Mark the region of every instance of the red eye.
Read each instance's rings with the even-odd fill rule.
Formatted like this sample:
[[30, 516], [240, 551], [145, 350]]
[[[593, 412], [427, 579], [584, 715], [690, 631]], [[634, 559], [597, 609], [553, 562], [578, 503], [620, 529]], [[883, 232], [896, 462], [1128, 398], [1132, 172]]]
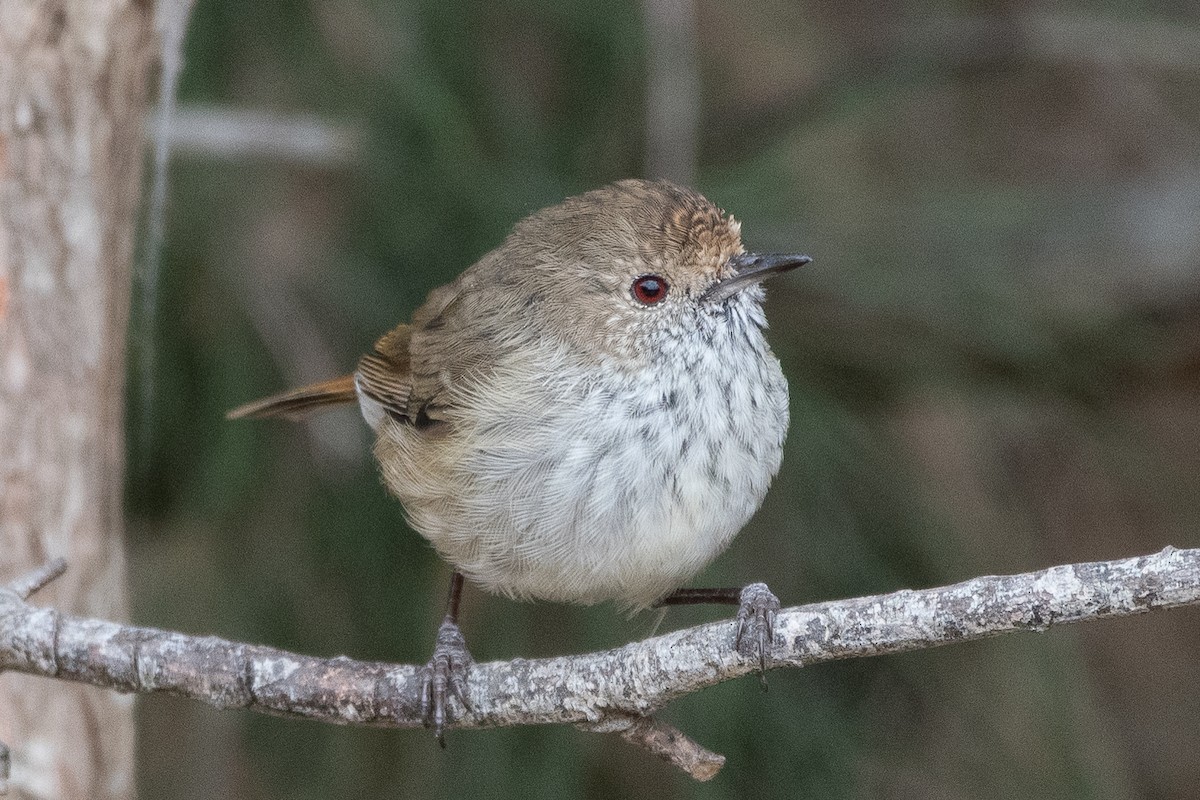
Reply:
[[631, 293], [636, 300], [645, 305], [652, 305], [656, 304], [665, 298], [668, 292], [668, 282], [658, 275], [645, 275], [635, 279], [631, 287]]

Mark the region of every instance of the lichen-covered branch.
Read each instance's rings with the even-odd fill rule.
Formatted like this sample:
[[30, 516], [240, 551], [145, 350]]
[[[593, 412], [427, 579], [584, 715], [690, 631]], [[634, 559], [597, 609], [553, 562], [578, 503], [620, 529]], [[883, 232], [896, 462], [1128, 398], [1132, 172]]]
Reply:
[[[28, 604], [13, 587], [29, 585], [27, 578], [0, 590], [0, 669], [83, 682], [129, 692], [168, 692], [198, 699], [221, 708], [241, 708], [343, 724], [401, 727], [421, 726], [417, 666], [358, 661], [346, 657], [316, 658], [260, 646], [76, 617]], [[1120, 560], [1059, 566], [1029, 574], [977, 578], [950, 586], [786, 608], [778, 616], [769, 667], [799, 666], [846, 658], [895, 653], [1024, 630], [1043, 631], [1055, 625], [1141, 613], [1160, 608], [1200, 604], [1200, 549], [1167, 549], [1156, 554]], [[680, 630], [603, 652], [553, 658], [475, 664], [468, 680], [470, 711], [456, 705], [453, 727], [470, 728], [571, 722], [591, 730], [615, 731], [700, 778], [712, 777], [723, 761], [659, 721], [645, 718], [681, 696], [754, 671], [757, 664], [731, 647], [735, 623], [728, 620]]]

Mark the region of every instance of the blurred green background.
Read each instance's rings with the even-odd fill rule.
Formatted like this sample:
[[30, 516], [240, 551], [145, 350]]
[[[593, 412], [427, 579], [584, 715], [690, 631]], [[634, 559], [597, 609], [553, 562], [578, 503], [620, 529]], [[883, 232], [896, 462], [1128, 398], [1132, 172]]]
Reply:
[[[760, 514], [696, 585], [767, 581], [787, 605], [1200, 544], [1200, 15], [1194, 3], [784, 3], [407, 0], [400, 3], [197, 0], [185, 48], [161, 264], [135, 307], [129, 425], [129, 526], [136, 621], [316, 653], [423, 663], [429, 654], [448, 574], [380, 485], [356, 411], [340, 411], [305, 423], [225, 423], [224, 410], [252, 398], [347, 371], [380, 333], [407, 317], [427, 294], [499, 242], [517, 218], [563, 197], [626, 176], [670, 177], [695, 186], [738, 217], [752, 249], [809, 251], [815, 264], [770, 286], [771, 341], [791, 381], [793, 422], [783, 468]], [[748, 678], [679, 701], [663, 716], [730, 760], [713, 782], [699, 785], [618, 740], [561, 727], [451, 733], [444, 753], [426, 732], [357, 730], [222, 711], [160, 696], [140, 701], [139, 781], [143, 798], [511, 797], [888, 798], [1193, 798], [1200, 779], [1200, 613], [1178, 612], [774, 674], [767, 694]], [[651, 614], [628, 621], [614, 609], [518, 604], [467, 590], [463, 629], [478, 660], [583, 652], [645, 636]], [[672, 610], [668, 627], [725, 615], [721, 608]]]

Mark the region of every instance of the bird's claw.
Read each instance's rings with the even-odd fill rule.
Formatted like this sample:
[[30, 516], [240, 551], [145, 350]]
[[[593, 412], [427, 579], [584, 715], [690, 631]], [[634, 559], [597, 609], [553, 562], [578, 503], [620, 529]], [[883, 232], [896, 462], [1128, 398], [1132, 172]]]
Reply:
[[766, 660], [772, 646], [776, 616], [780, 608], [780, 601], [769, 589], [765, 583], [752, 583], [742, 589], [740, 597], [740, 606], [736, 617], [737, 627], [734, 643], [735, 649], [744, 655], [758, 658], [760, 675], [764, 688], [766, 687]]
[[472, 660], [463, 635], [457, 624], [449, 616], [444, 619], [439, 628], [432, 657], [422, 670], [421, 701], [421, 713], [426, 728], [432, 727], [439, 744], [445, 748], [444, 729], [449, 718], [447, 697], [452, 693], [469, 712], [471, 707], [466, 696], [466, 676]]

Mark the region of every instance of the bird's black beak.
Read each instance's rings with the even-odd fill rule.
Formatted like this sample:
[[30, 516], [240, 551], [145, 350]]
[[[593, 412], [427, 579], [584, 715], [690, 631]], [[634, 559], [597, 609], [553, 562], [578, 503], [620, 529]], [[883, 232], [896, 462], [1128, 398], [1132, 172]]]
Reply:
[[719, 302], [748, 286], [758, 283], [774, 275], [794, 269], [810, 263], [812, 259], [806, 255], [784, 254], [764, 254], [744, 253], [731, 258], [729, 263], [734, 272], [732, 276], [719, 281], [706, 290], [700, 299], [706, 302]]

